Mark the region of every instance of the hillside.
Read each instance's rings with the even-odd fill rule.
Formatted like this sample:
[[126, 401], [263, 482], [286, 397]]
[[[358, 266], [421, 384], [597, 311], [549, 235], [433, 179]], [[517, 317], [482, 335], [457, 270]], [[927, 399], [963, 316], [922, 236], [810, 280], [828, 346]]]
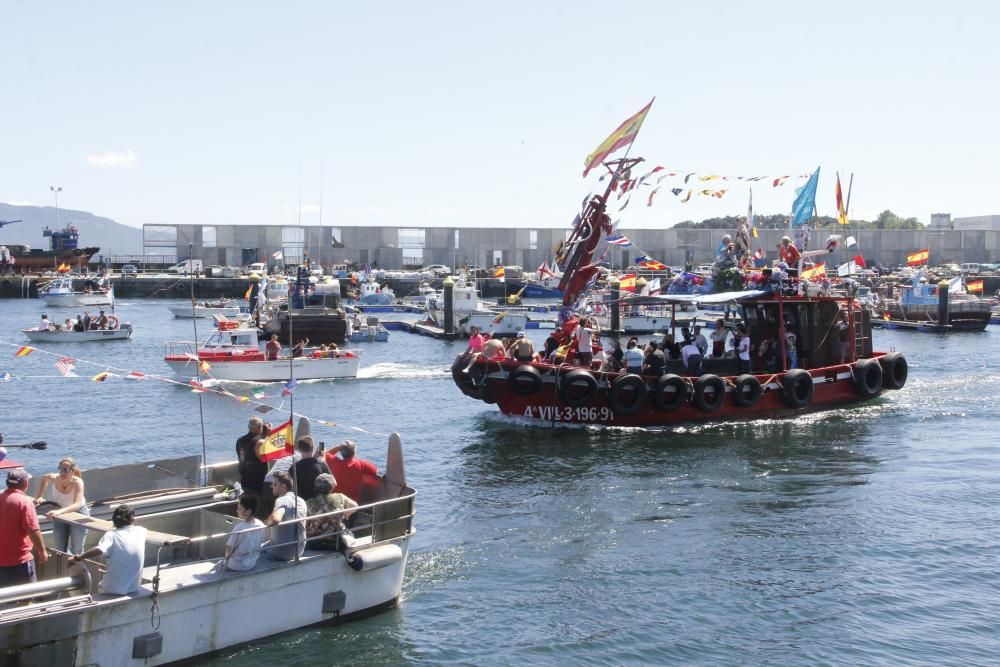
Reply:
[[[116, 255], [135, 254], [142, 254], [142, 230], [118, 223], [110, 219], [94, 215], [87, 212], [59, 208], [59, 227], [69, 224], [75, 224], [79, 229], [81, 247], [99, 246], [102, 254]], [[19, 206], [0, 203], [0, 220], [23, 220], [18, 223], [7, 225], [0, 229], [0, 244], [26, 244], [34, 248], [49, 249], [48, 239], [42, 236], [43, 227], [55, 228], [55, 207]]]

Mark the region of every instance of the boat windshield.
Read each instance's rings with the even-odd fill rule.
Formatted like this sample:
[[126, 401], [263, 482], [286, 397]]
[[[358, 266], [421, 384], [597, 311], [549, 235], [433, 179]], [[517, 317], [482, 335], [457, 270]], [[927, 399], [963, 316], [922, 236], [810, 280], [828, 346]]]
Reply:
[[203, 347], [210, 348], [239, 347], [253, 347], [257, 345], [256, 337], [253, 332], [248, 331], [246, 332], [217, 332], [211, 335]]

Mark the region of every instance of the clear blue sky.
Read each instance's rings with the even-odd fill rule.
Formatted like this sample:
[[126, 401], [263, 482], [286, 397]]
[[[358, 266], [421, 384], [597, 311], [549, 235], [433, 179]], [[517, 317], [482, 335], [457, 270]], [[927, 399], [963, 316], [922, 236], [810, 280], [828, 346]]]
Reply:
[[[298, 223], [317, 224], [322, 184], [324, 224], [551, 226], [568, 222], [596, 179], [581, 180], [582, 160], [617, 125], [655, 95], [657, 100], [632, 151], [652, 163], [705, 174], [781, 176], [823, 168], [818, 204], [820, 214], [833, 214], [833, 174], [856, 173], [850, 215], [869, 219], [885, 208], [927, 222], [932, 211], [962, 216], [1000, 213], [999, 51], [995, 35], [1000, 5], [986, 2], [699, 3], [685, 2], [197, 2], [7, 2], [4, 9], [0, 151], [0, 201], [52, 205], [49, 184], [64, 187], [59, 204], [136, 225], [147, 223]], [[682, 220], [745, 212], [745, 185], [703, 185], [731, 188], [724, 198], [695, 197], [686, 205], [664, 190], [652, 208], [634, 200], [624, 214], [623, 226], [670, 226]], [[788, 212], [793, 188], [754, 187], [757, 213]]]

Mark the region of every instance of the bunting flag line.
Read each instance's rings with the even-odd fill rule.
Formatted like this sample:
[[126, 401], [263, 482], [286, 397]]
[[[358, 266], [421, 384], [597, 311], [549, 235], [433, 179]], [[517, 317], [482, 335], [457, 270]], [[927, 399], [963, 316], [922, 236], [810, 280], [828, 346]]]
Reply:
[[69, 377], [71, 376], [75, 377], [75, 373], [73, 373], [74, 367], [75, 369], [76, 360], [70, 357], [63, 357], [54, 363], [57, 370], [61, 375]]
[[826, 272], [825, 263], [821, 263], [812, 267], [803, 269], [800, 277], [804, 280], [817, 280], [826, 278]]
[[196, 378], [192, 378], [189, 383], [192, 388], [191, 391], [193, 393], [204, 393], [206, 390], [204, 386]]
[[779, 187], [783, 185], [787, 180], [791, 176], [784, 176], [773, 179], [772, 187]]
[[840, 225], [848, 225], [849, 223], [844, 203], [840, 179], [838, 171], [836, 179], [836, 187], [835, 191], [837, 211], [837, 220]]
[[628, 238], [620, 234], [615, 234], [607, 237], [606, 239], [609, 244], [618, 246], [622, 248], [632, 247], [633, 244], [631, 242]]
[[604, 160], [616, 151], [631, 144], [636, 137], [655, 99], [655, 96], [649, 103], [638, 112], [626, 120], [601, 143], [585, 160], [585, 169], [583, 173], [584, 178], [596, 166], [600, 165]]
[[984, 286], [984, 281], [980, 279], [975, 281], [968, 282], [966, 285], [966, 291], [971, 293], [974, 292], [983, 292]]
[[647, 203], [647, 207], [651, 207], [653, 205], [655, 196], [659, 192], [660, 188], [658, 187], [652, 190], [648, 198]]
[[28, 346], [21, 346], [15, 353], [14, 357], [24, 357], [29, 355], [36, 349]]
[[107, 379], [109, 375], [112, 375], [107, 371], [102, 371], [91, 378], [92, 381], [97, 382], [103, 382]]
[[917, 266], [928, 263], [929, 257], [929, 249], [924, 249], [907, 255], [907, 262], [908, 266]]
[[641, 256], [635, 259], [637, 265], [641, 266], [641, 267], [653, 270], [663, 270], [667, 268], [665, 265], [647, 256]]
[[141, 381], [145, 381], [148, 379], [146, 375], [140, 372], [136, 371], [130, 371], [125, 377], [125, 379], [130, 380]]
[[291, 419], [272, 429], [268, 436], [259, 444], [257, 453], [258, 459], [262, 462], [269, 462], [281, 458], [294, 452], [293, 441], [292, 421]]

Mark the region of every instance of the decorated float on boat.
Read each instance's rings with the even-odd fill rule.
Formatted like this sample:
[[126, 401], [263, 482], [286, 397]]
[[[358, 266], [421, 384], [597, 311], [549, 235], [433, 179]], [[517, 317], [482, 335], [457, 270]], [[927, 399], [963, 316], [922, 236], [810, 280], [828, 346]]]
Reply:
[[[666, 361], [663, 373], [610, 372], [598, 364], [574, 364], [579, 313], [587, 313], [588, 290], [600, 269], [595, 258], [613, 229], [606, 208], [610, 194], [631, 179], [631, 170], [643, 160], [634, 158], [605, 162], [610, 177], [606, 192], [589, 198], [575, 220], [559, 259], [563, 305], [553, 337], [568, 351], [560, 364], [549, 360], [517, 361], [511, 359], [459, 356], [452, 368], [454, 382], [465, 395], [495, 405], [505, 414], [542, 421], [637, 427], [658, 427], [677, 423], [788, 417], [875, 399], [886, 390], [901, 389], [907, 380], [907, 362], [900, 353], [873, 351], [870, 312], [856, 300], [848, 284], [844, 294], [833, 294], [827, 282], [814, 283], [790, 277], [783, 271], [746, 271], [725, 265], [716, 284], [743, 288], [710, 295], [677, 294], [625, 297], [613, 302], [610, 336], [621, 334], [621, 308], [652, 307], [671, 309], [671, 328], [663, 342], [674, 343], [678, 309], [695, 302], [735, 306], [742, 315], [748, 346], [743, 362], [735, 355], [703, 359], [695, 374], [678, 361]], [[799, 276], [808, 271], [802, 262], [835, 249], [835, 239], [823, 249], [801, 253], [798, 263]]]

